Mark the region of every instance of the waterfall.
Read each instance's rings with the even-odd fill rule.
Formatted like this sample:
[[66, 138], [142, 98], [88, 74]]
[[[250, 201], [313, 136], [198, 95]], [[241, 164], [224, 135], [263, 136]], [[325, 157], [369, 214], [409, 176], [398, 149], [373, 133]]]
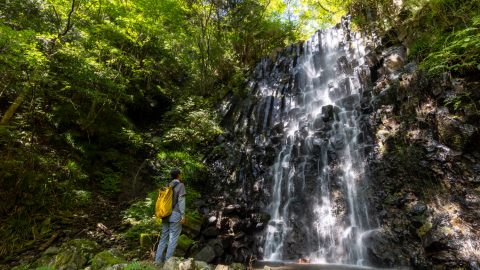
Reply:
[[[278, 154], [271, 169], [272, 183], [269, 210], [271, 218], [267, 226], [263, 251], [263, 260], [295, 260], [301, 257], [308, 257], [312, 262], [325, 263], [365, 264], [365, 255], [361, 237], [374, 226], [369, 216], [365, 196], [367, 181], [365, 174], [367, 141], [365, 127], [365, 116], [362, 112], [362, 99], [366, 87], [365, 79], [369, 69], [365, 67], [366, 42], [359, 34], [351, 33], [346, 26], [349, 22], [344, 20], [341, 26], [327, 30], [317, 31], [309, 40], [298, 46], [290, 48], [291, 54], [295, 56], [288, 67], [291, 77], [287, 87], [282, 87], [281, 82], [288, 80], [281, 77], [281, 65], [275, 66], [268, 76], [265, 75], [268, 63], [264, 60], [260, 65], [263, 80], [257, 84], [265, 99], [265, 110], [278, 111], [278, 117], [274, 120], [271, 112], [265, 112], [260, 129], [266, 128], [268, 121], [277, 122], [277, 128], [284, 131], [277, 149]], [[272, 96], [282, 100], [274, 103]]]

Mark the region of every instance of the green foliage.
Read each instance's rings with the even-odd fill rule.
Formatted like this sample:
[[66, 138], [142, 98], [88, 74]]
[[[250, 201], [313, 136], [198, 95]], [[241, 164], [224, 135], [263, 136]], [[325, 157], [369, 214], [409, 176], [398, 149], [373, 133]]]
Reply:
[[154, 215], [155, 203], [158, 196], [158, 191], [148, 193], [147, 197], [143, 200], [138, 201], [130, 205], [130, 207], [123, 212], [123, 220], [128, 223], [135, 224], [143, 220], [151, 219]]
[[[350, 3], [349, 10], [352, 16], [353, 22], [363, 31], [372, 32], [374, 31], [381, 35], [385, 33], [389, 28], [395, 25], [396, 16], [399, 14], [401, 6], [397, 5], [395, 1], [391, 0], [351, 0]], [[404, 1], [406, 6], [410, 1]]]
[[[207, 174], [202, 161], [206, 148], [222, 133], [215, 110], [215, 103], [229, 91], [241, 92], [245, 76], [258, 60], [276, 48], [296, 40], [302, 31], [295, 19], [287, 19], [288, 8], [282, 0], [203, 1], [155, 0], [121, 1], [108, 0], [94, 1], [53, 0], [49, 1], [17, 0], [0, 2], [0, 118], [0, 151], [2, 155], [0, 162], [0, 195], [3, 199], [0, 205], [0, 236], [3, 240], [0, 246], [0, 256], [11, 255], [42, 240], [43, 235], [32, 232], [33, 227], [44, 220], [44, 216], [73, 207], [90, 207], [96, 193], [113, 198], [123, 191], [132, 197], [139, 193], [124, 188], [134, 186], [136, 181], [144, 181], [142, 187], [167, 181], [171, 167], [182, 168], [187, 186], [188, 205], [200, 196], [189, 184], [201, 185]], [[147, 218], [152, 204], [145, 208], [138, 205], [133, 206], [129, 214], [140, 224], [129, 233], [136, 234], [144, 228], [155, 226]], [[151, 174], [145, 169], [148, 162], [155, 162], [160, 172]], [[330, 0], [325, 5], [332, 9], [339, 1]], [[302, 18], [313, 16], [315, 12], [308, 12]]]
[[480, 50], [480, 19], [478, 15], [480, 11], [480, 2], [473, 0], [427, 0], [415, 1], [411, 0], [403, 1], [385, 0], [376, 1], [370, 0], [352, 0], [350, 10], [354, 21], [363, 31], [372, 32], [398, 42], [398, 34], [405, 34], [406, 44], [409, 48], [410, 58], [417, 59], [420, 63], [420, 67], [432, 74], [449, 71], [459, 74], [477, 73], [480, 68], [480, 61], [478, 57]]
[[460, 93], [462, 94], [455, 95], [450, 97], [445, 100], [444, 104], [451, 112], [455, 112], [456, 113], [464, 110], [465, 109], [470, 109], [476, 113], [479, 113], [479, 111], [474, 100], [472, 96], [473, 96], [472, 93]]
[[286, 18], [290, 21], [295, 24], [297, 34], [300, 39], [308, 39], [313, 33], [319, 29], [322, 29], [330, 27], [340, 22], [341, 17], [348, 13], [351, 1], [329, 0], [318, 1], [314, 0], [294, 0], [292, 1], [283, 1], [286, 6], [284, 11], [283, 18]]
[[181, 234], [178, 240], [178, 248], [182, 250], [186, 250], [194, 244], [195, 244], [195, 241], [191, 239], [187, 236], [185, 234]]
[[124, 269], [133, 270], [139, 270], [143, 268], [139, 262], [131, 262], [133, 263], [129, 263]]
[[142, 234], [153, 234], [160, 235], [161, 229], [161, 220], [159, 221], [154, 218], [151, 218], [147, 220], [142, 220], [133, 225], [124, 233], [124, 237], [128, 240], [134, 245], [138, 245], [138, 242]]
[[91, 269], [94, 270], [101, 270], [112, 266], [116, 264], [121, 264], [126, 262], [126, 260], [113, 252], [109, 250], [108, 250], [97, 253], [92, 259], [91, 262]]
[[142, 234], [155, 235], [159, 235], [161, 231], [161, 220], [157, 220], [154, 216], [155, 203], [158, 195], [158, 191], [150, 192], [144, 200], [140, 200], [134, 203], [127, 209], [123, 213], [123, 218], [122, 222], [131, 226], [123, 235], [134, 245], [138, 245], [138, 242], [141, 238]]
[[196, 147], [201, 146], [205, 146], [212, 141], [219, 135], [222, 134], [222, 130], [219, 124], [218, 117], [206, 102], [198, 97], [189, 97], [185, 100], [180, 102], [170, 111], [166, 113], [164, 117], [165, 121], [164, 122], [169, 128], [165, 133], [162, 139], [163, 146], [169, 148], [193, 150]]
[[99, 172], [98, 175], [100, 178], [100, 185], [102, 192], [103, 192], [108, 195], [113, 195], [121, 190], [120, 188], [121, 178], [119, 174], [108, 168], [103, 172]]
[[92, 202], [92, 194], [90, 191], [84, 190], [73, 190], [72, 193], [74, 195], [73, 200], [77, 206], [87, 206], [91, 204]]
[[127, 270], [155, 270], [156, 268], [150, 265], [143, 263], [143, 264], [139, 262], [133, 262], [129, 263], [122, 269]]
[[[186, 205], [187, 209], [191, 209], [193, 211], [194, 207], [194, 202], [199, 199], [201, 198], [201, 194], [192, 187], [188, 185], [186, 187]], [[199, 215], [198, 213], [194, 211], [194, 212], [189, 213], [193, 216]]]
[[422, 238], [430, 231], [432, 227], [432, 223], [431, 222], [427, 222], [423, 224], [417, 231], [417, 235], [421, 238]]
[[448, 71], [461, 72], [480, 71], [480, 16], [476, 16], [471, 19], [471, 26], [461, 30], [455, 31], [439, 41], [444, 43], [438, 51], [434, 51], [427, 56], [422, 63], [421, 67], [432, 73], [438, 73]]
[[157, 157], [161, 170], [161, 174], [162, 176], [156, 184], [165, 185], [170, 177], [170, 173], [171, 169], [176, 168], [180, 168], [182, 172], [182, 176], [188, 187], [188, 183], [195, 183], [199, 181], [202, 173], [206, 170], [204, 165], [201, 161], [201, 156], [197, 154], [192, 154], [186, 151], [175, 151], [171, 152], [169, 151], [163, 150], [157, 153]]

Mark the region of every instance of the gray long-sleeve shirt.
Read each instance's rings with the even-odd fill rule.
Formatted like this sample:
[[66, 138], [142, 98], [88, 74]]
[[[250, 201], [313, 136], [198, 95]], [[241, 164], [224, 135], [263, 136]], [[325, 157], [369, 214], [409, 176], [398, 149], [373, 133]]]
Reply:
[[169, 186], [174, 186], [175, 184], [174, 191], [174, 204], [175, 202], [177, 203], [173, 206], [172, 213], [168, 218], [168, 222], [180, 222], [182, 218], [185, 214], [185, 210], [186, 206], [185, 197], [186, 193], [185, 189], [185, 185], [177, 179], [175, 179], [169, 183]]

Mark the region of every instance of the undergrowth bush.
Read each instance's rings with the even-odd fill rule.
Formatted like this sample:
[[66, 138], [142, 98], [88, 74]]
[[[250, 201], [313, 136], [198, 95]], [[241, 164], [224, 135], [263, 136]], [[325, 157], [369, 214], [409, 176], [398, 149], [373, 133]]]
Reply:
[[165, 126], [167, 130], [162, 138], [162, 143], [164, 147], [169, 148], [192, 150], [199, 147], [209, 145], [218, 135], [222, 134], [222, 130], [219, 124], [218, 117], [211, 105], [209, 105], [207, 101], [202, 99], [199, 97], [189, 97], [183, 101], [180, 101], [173, 109], [165, 114], [164, 119]]
[[204, 164], [201, 161], [201, 155], [197, 153], [191, 153], [194, 151], [173, 151], [161, 150], [157, 155], [158, 167], [160, 168], [160, 172], [162, 176], [157, 183], [159, 185], [164, 185], [169, 182], [170, 176], [170, 170], [173, 168], [180, 168], [182, 172], [182, 176], [184, 181], [188, 183], [195, 183], [201, 180], [201, 174], [205, 172], [206, 169]]
[[472, 71], [480, 72], [480, 16], [476, 16], [471, 19], [471, 23], [467, 28], [452, 32], [452, 33], [437, 41], [439, 49], [430, 53], [421, 64], [421, 67], [433, 74], [448, 71], [452, 71], [458, 73], [464, 73]]
[[389, 37], [392, 33], [394, 42], [402, 32], [406, 33], [405, 43], [409, 50], [409, 58], [417, 60], [421, 68], [432, 74], [448, 71], [458, 74], [468, 74], [478, 72], [480, 68], [480, 62], [479, 58], [480, 52], [480, 1], [476, 0], [406, 0], [401, 2], [392, 0], [351, 0], [350, 12], [354, 22], [361, 30], [381, 36]]

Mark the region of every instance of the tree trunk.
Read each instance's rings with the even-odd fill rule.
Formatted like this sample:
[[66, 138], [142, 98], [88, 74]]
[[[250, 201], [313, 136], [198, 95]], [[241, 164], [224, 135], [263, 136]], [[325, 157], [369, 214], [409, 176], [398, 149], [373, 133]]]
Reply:
[[3, 116], [0, 122], [0, 124], [8, 124], [8, 123], [15, 113], [26, 97], [27, 93], [27, 91], [24, 91], [20, 93], [15, 100], [10, 106]]

